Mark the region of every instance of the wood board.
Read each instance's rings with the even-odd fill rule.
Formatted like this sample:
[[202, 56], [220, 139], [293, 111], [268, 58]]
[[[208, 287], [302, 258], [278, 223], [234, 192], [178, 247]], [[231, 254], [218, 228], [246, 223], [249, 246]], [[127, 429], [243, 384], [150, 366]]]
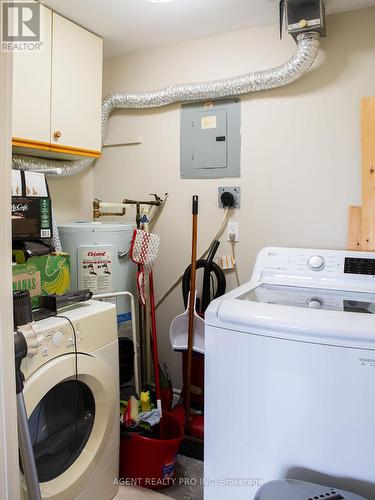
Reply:
[[349, 207], [348, 250], [375, 251], [375, 96], [373, 97], [364, 97], [361, 101], [361, 157], [362, 189], [362, 207], [354, 206]]
[[362, 206], [349, 206], [349, 220], [348, 243], [348, 250], [355, 251], [361, 250], [362, 246]]
[[364, 251], [371, 251], [375, 250], [375, 97], [367, 97], [362, 99], [361, 108], [361, 112], [362, 138], [361, 142], [362, 152], [362, 240], [361, 249]]

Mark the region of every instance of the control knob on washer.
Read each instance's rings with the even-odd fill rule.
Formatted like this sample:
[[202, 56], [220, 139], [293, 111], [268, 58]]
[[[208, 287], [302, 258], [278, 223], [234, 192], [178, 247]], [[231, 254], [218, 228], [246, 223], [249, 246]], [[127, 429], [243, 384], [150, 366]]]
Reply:
[[325, 262], [324, 258], [318, 255], [317, 255], [310, 257], [308, 261], [308, 266], [311, 270], [315, 271], [319, 271], [323, 269], [325, 266]]
[[54, 347], [60, 347], [61, 346], [64, 339], [64, 334], [60, 331], [58, 331], [54, 333], [51, 340]]
[[309, 301], [307, 303], [308, 307], [312, 309], [322, 309], [324, 304], [323, 300], [319, 298], [315, 298], [316, 297], [309, 299]]

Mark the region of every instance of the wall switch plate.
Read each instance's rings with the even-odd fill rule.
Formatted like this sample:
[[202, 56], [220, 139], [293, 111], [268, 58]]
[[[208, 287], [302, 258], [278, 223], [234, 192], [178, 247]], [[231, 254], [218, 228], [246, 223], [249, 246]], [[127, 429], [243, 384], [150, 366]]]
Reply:
[[234, 241], [237, 242], [239, 241], [239, 222], [237, 222], [229, 221], [227, 226], [228, 232], [228, 241], [232, 241], [229, 235], [231, 234], [235, 234], [235, 238]]
[[240, 195], [241, 191], [240, 187], [219, 187], [218, 190], [218, 208], [224, 208], [221, 200], [221, 196], [224, 192], [228, 192], [234, 195], [234, 202], [235, 203], [233, 208], [239, 209], [240, 207]]

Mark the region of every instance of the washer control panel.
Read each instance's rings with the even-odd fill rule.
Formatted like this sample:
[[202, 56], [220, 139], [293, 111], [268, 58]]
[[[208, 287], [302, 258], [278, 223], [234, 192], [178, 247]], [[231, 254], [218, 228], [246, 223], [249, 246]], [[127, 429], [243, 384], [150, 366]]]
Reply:
[[56, 328], [47, 329], [43, 332], [44, 336], [43, 344], [41, 348], [41, 355], [45, 358], [49, 357], [50, 358], [69, 352], [74, 352], [75, 340], [76, 335], [77, 347], [80, 340], [81, 342], [79, 323], [74, 324], [75, 335], [71, 324], [66, 321], [63, 325], [60, 325]]
[[322, 281], [329, 281], [344, 280], [351, 281], [355, 280], [356, 284], [367, 283], [375, 278], [375, 252], [354, 252], [339, 250], [308, 249], [268, 247], [259, 252], [251, 279], [258, 282], [265, 275], [283, 278], [301, 278]]
[[[49, 320], [43, 320], [36, 323], [36, 327], [43, 336], [43, 341], [38, 353], [31, 358], [26, 358], [22, 363], [22, 370], [26, 378], [38, 367], [43, 365], [60, 356], [67, 354], [75, 353], [75, 340], [72, 325], [65, 319], [61, 318], [52, 318]], [[77, 347], [78, 352], [83, 341], [80, 331], [80, 322], [73, 321], [76, 335]]]
[[[67, 325], [62, 325], [58, 328], [49, 330], [45, 334], [45, 342], [50, 344], [51, 348], [67, 348], [74, 344], [74, 332], [72, 327], [69, 322], [65, 324]], [[77, 325], [74, 325], [76, 338], [78, 335], [79, 328], [77, 328]]]
[[38, 333], [43, 336], [43, 341], [37, 353], [31, 358], [24, 358], [21, 367], [26, 379], [40, 367], [64, 355], [73, 355], [77, 349], [77, 353], [87, 354], [96, 352], [101, 348], [116, 342], [118, 337], [117, 324], [116, 305], [92, 300], [85, 303], [81, 303], [53, 317], [41, 320], [35, 323]]

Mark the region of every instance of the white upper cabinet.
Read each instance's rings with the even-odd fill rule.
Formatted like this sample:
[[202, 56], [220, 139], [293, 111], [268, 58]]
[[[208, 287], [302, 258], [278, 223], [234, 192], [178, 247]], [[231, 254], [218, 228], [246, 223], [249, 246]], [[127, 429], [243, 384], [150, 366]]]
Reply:
[[52, 15], [50, 10], [41, 5], [41, 15], [44, 21], [42, 25], [44, 29], [43, 49], [35, 52], [14, 52], [13, 57], [13, 142], [20, 141], [20, 143], [29, 141], [39, 143], [39, 147], [48, 147], [50, 142], [51, 85]]
[[57, 14], [53, 13], [52, 74], [51, 134], [51, 144], [57, 146], [62, 146], [96, 152], [101, 150], [101, 129], [102, 71], [102, 40], [98, 37]]
[[101, 149], [101, 118], [103, 46], [102, 39], [41, 5], [45, 35], [42, 52], [37, 53], [27, 52], [14, 54], [13, 131], [13, 149], [18, 152], [61, 158], [92, 157], [99, 157]]

